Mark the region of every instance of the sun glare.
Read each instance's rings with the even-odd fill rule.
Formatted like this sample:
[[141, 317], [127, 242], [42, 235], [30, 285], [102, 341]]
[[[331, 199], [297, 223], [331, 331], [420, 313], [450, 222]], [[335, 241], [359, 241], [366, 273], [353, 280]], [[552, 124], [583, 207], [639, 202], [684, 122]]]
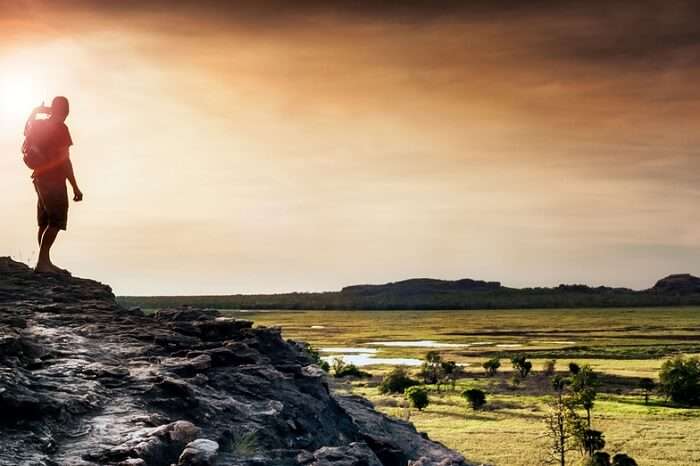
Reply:
[[12, 124], [21, 123], [29, 114], [33, 108], [41, 104], [42, 98], [41, 91], [32, 78], [18, 75], [5, 74], [0, 71], [0, 117], [4, 122]]

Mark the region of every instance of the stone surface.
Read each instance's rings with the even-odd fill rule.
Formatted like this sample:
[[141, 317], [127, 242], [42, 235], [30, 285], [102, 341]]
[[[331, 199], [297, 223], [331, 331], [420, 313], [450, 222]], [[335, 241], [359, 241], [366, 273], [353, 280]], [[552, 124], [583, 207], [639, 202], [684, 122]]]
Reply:
[[339, 447], [323, 447], [312, 453], [300, 454], [297, 458], [301, 465], [310, 466], [382, 466], [382, 464], [372, 450], [364, 443], [351, 443], [350, 445]]
[[149, 466], [194, 465], [261, 466], [265, 465], [406, 466], [409, 461], [447, 466], [466, 465], [462, 457], [416, 432], [411, 425], [379, 415], [365, 399], [337, 397], [329, 391], [326, 380], [300, 346], [286, 342], [278, 329], [253, 328], [252, 322], [221, 317], [215, 312], [192, 309], [166, 309], [147, 317], [140, 309], [126, 309], [117, 305], [109, 287], [91, 280], [35, 274], [25, 265], [0, 257], [0, 462], [0, 466], [91, 466], [98, 465]]
[[213, 466], [216, 462], [219, 447], [219, 443], [206, 439], [197, 439], [187, 445], [180, 456], [178, 462], [178, 466]]

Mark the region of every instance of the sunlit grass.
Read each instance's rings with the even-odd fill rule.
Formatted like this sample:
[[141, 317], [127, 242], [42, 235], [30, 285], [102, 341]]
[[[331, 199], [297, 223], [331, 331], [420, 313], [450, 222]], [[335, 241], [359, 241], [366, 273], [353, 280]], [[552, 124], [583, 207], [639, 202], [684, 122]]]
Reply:
[[[538, 395], [528, 394], [528, 387], [512, 390], [495, 388], [506, 381], [507, 376], [503, 375], [494, 379], [460, 379], [455, 391], [443, 391], [439, 393], [432, 386], [430, 394], [431, 403], [424, 411], [411, 410], [410, 419], [419, 430], [429, 433], [430, 437], [460, 452], [472, 461], [500, 465], [529, 466], [540, 463], [544, 446], [542, 437], [545, 402], [550, 395], [545, 389]], [[599, 396], [593, 412], [594, 428], [604, 431], [609, 451], [624, 451], [636, 458], [640, 465], [660, 466], [665, 465], [684, 466], [700, 462], [700, 410], [670, 407], [657, 397], [653, 397], [646, 406], [640, 394], [619, 395], [604, 393]], [[355, 384], [351, 390], [372, 400], [380, 411], [392, 416], [403, 417], [402, 400], [401, 395], [380, 395], [375, 387], [360, 386]], [[466, 387], [478, 387], [487, 391], [487, 404], [485, 409], [476, 412], [469, 409], [459, 393]], [[571, 457], [573, 465], [579, 459], [574, 453]]]

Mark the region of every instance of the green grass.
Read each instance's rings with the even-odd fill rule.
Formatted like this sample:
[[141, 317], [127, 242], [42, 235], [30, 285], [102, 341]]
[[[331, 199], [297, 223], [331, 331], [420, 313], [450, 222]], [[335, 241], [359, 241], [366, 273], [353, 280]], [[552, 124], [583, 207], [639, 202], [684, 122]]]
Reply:
[[[684, 466], [700, 463], [700, 410], [669, 407], [657, 396], [647, 405], [635, 386], [640, 377], [656, 377], [663, 360], [676, 353], [700, 353], [700, 308], [632, 309], [438, 311], [266, 312], [235, 314], [255, 321], [256, 325], [281, 326], [285, 337], [307, 341], [317, 348], [359, 346], [371, 341], [386, 340], [431, 340], [454, 343], [494, 342], [490, 345], [461, 348], [440, 349], [442, 356], [465, 365], [465, 375], [458, 382], [456, 391], [438, 393], [431, 387], [431, 404], [423, 411], [411, 410], [410, 419], [417, 428], [465, 455], [470, 461], [505, 466], [528, 466], [542, 463], [543, 441], [541, 437], [546, 398], [551, 395], [548, 379], [537, 374], [546, 358], [556, 355], [558, 371], [565, 371], [570, 361], [591, 365], [604, 380], [594, 411], [594, 428], [604, 431], [609, 452], [627, 452], [643, 466]], [[337, 384], [337, 388], [365, 396], [374, 402], [380, 411], [404, 419], [408, 412], [402, 397], [380, 395], [376, 386], [391, 366], [365, 368], [374, 374], [374, 379]], [[509, 354], [520, 351], [532, 354], [535, 373], [514, 390], [510, 385], [511, 371]], [[466, 387], [476, 387], [487, 391], [487, 407], [483, 411], [471, 412], [459, 394]], [[427, 348], [380, 348], [379, 357], [423, 357]], [[493, 378], [484, 378], [481, 364], [493, 353], [503, 356], [500, 374]], [[520, 348], [496, 348], [495, 344], [521, 344]], [[577, 464], [578, 458], [572, 455], [570, 464]]]
[[[543, 429], [543, 417], [546, 412], [545, 402], [549, 396], [548, 381], [537, 375], [529, 377], [516, 390], [509, 387], [510, 374], [506, 373], [491, 379], [467, 377], [459, 381], [455, 391], [449, 390], [438, 393], [432, 385], [430, 394], [431, 404], [422, 411], [411, 409], [410, 420], [419, 430], [427, 432], [431, 437], [462, 453], [471, 461], [499, 465], [526, 466], [543, 463], [542, 453], [546, 448], [541, 436]], [[697, 464], [700, 460], [700, 410], [669, 407], [659, 398], [653, 397], [649, 405], [645, 405], [641, 394], [631, 392], [626, 394], [600, 393], [593, 412], [593, 427], [604, 431], [609, 451], [627, 453], [637, 459], [639, 464], [651, 466]], [[379, 410], [395, 417], [406, 418], [406, 409], [401, 395], [380, 395], [374, 383], [355, 382], [345, 389], [364, 396], [373, 401]], [[459, 394], [464, 388], [481, 388], [487, 392], [487, 406], [482, 410], [473, 412]], [[576, 464], [581, 458], [573, 453], [570, 457], [571, 464]]]

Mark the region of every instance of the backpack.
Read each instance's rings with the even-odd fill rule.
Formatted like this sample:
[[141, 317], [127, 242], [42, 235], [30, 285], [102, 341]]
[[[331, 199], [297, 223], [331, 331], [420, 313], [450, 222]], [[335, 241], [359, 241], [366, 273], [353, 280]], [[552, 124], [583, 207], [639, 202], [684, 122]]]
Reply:
[[22, 148], [23, 160], [26, 166], [33, 171], [51, 165], [52, 161], [51, 147], [47, 147], [47, 137], [50, 130], [48, 120], [38, 119], [30, 117], [25, 126], [25, 139]]

